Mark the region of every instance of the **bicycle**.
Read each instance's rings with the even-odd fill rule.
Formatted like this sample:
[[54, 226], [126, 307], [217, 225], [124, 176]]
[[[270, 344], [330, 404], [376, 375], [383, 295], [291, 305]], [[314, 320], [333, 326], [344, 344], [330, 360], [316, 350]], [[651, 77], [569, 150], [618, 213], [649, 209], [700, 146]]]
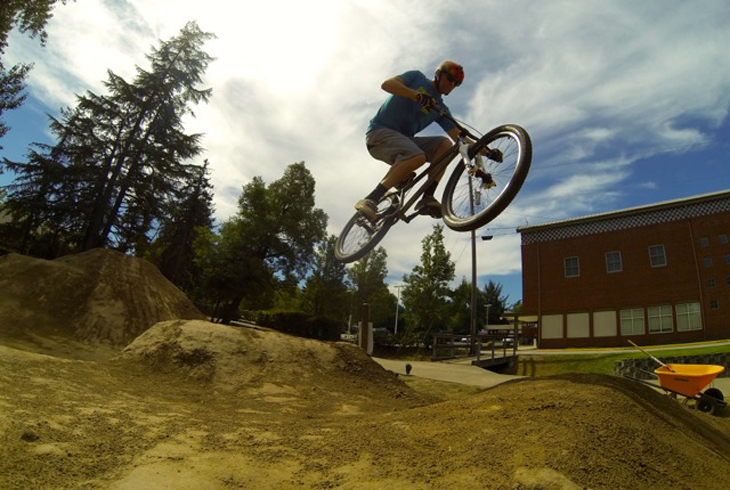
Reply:
[[[483, 136], [476, 137], [446, 111], [437, 107], [438, 112], [453, 122], [460, 131], [458, 141], [433, 166], [433, 175], [440, 175], [455, 158], [461, 157], [446, 183], [442, 201], [442, 219], [447, 226], [456, 231], [472, 231], [495, 219], [512, 201], [525, 181], [532, 160], [532, 145], [529, 135], [522, 127], [512, 124], [498, 126]], [[400, 220], [408, 223], [421, 213], [419, 210], [409, 211], [435, 179], [429, 176], [428, 167], [418, 173], [414, 172], [411, 176], [387, 192], [379, 201], [376, 219], [372, 221], [359, 212], [355, 212], [345, 226], [336, 243], [335, 256], [338, 261], [346, 263], [360, 259], [373, 249], [384, 237], [392, 226]], [[491, 155], [485, 159], [481, 154], [486, 147]], [[476, 142], [469, 145], [467, 137]], [[414, 189], [424, 179], [423, 185]]]

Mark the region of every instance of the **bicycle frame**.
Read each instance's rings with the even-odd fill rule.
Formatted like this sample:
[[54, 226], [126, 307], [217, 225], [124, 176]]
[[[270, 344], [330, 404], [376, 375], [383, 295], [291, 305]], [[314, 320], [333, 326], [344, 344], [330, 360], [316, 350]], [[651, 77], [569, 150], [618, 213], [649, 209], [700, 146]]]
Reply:
[[[409, 223], [420, 214], [417, 210], [411, 214], [405, 214], [424, 193], [429, 186], [437, 180], [429, 174], [438, 175], [444, 175], [447, 167], [451, 164], [452, 160], [460, 154], [466, 163], [471, 161], [472, 155], [468, 154], [469, 144], [466, 139], [468, 137], [475, 141], [478, 139], [466, 129], [446, 111], [440, 108], [437, 108], [441, 116], [448, 118], [456, 127], [460, 132], [458, 139], [447, 152], [442, 155], [439, 159], [426, 169], [422, 171], [406, 185], [398, 191], [401, 204], [393, 216], [399, 220]], [[415, 191], [407, 202], [403, 202], [404, 195], [410, 190], [421, 180], [426, 176], [428, 177], [421, 187]]]

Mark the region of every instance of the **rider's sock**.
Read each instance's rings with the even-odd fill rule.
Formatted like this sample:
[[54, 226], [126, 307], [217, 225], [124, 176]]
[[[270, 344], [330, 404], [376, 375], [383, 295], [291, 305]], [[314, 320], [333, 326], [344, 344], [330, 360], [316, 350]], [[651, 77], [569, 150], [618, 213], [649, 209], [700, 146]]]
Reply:
[[383, 196], [387, 190], [388, 189], [381, 184], [378, 184], [374, 190], [367, 196], [366, 195], [366, 199], [369, 199], [375, 202], [378, 202]]

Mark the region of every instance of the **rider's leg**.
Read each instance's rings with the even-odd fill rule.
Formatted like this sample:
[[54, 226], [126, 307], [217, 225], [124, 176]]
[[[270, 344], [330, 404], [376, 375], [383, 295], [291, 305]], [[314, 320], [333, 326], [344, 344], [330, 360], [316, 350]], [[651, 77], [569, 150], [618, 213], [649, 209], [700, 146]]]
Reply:
[[[428, 172], [430, 177], [435, 180], [425, 191], [424, 194], [432, 197], [438, 185], [445, 172], [446, 166], [442, 167], [438, 172], [433, 162], [431, 163]], [[453, 144], [448, 138], [443, 138], [430, 161], [434, 162], [438, 162], [442, 156], [452, 148]]]
[[423, 165], [426, 161], [426, 154], [420, 154], [394, 163], [381, 181], [380, 184], [389, 189], [407, 178], [410, 174]]

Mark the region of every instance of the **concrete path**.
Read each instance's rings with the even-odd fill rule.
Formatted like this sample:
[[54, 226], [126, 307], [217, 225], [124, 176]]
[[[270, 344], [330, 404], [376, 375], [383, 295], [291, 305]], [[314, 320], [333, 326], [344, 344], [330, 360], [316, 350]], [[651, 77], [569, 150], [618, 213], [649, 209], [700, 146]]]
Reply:
[[412, 366], [411, 375], [435, 380], [482, 387], [490, 387], [521, 376], [497, 374], [482, 368], [468, 364], [468, 361], [443, 361], [439, 362], [421, 361], [407, 361], [372, 358], [386, 369], [401, 375], [406, 375], [406, 363]]

